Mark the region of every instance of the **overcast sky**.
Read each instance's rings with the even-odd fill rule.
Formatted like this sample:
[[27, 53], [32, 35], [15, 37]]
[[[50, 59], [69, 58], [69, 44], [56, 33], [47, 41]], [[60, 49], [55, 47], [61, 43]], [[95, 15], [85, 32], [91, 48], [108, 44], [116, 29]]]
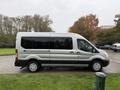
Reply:
[[91, 14], [89, 13], [96, 14], [99, 19], [99, 25], [113, 25], [114, 23], [113, 19], [114, 19], [115, 14], [119, 14], [120, 12], [120, 1], [118, 0], [0, 0], [0, 14], [6, 15], [9, 16], [17, 16], [30, 15], [39, 14], [43, 16], [45, 15], [49, 15], [53, 22], [53, 23], [52, 27], [54, 31], [59, 32], [67, 32], [69, 27], [73, 25], [73, 23], [81, 17], [81, 16]]

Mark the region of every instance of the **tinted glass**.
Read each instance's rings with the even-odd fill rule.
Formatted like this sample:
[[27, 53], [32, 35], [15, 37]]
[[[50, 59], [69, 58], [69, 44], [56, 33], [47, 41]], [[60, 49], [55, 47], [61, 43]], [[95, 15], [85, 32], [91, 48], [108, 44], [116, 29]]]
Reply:
[[23, 48], [30, 49], [72, 49], [73, 48], [72, 39], [73, 38], [67, 37], [22, 37], [21, 41], [21, 45]]
[[73, 48], [72, 39], [73, 38], [67, 37], [51, 37], [50, 40], [50, 49], [72, 49]]
[[77, 40], [78, 48], [78, 49], [88, 52], [98, 53], [97, 52], [97, 50], [90, 44], [86, 41], [81, 39], [79, 39]]
[[21, 46], [27, 49], [49, 49], [49, 45], [50, 47], [49, 42], [49, 38], [47, 37], [22, 37], [21, 44]]

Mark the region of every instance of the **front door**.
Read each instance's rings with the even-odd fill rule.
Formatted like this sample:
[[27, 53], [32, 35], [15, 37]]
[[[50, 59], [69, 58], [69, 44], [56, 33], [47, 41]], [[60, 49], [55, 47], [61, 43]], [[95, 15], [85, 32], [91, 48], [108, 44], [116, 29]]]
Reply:
[[85, 40], [81, 39], [77, 39], [77, 43], [78, 51], [79, 52], [78, 55], [78, 59], [83, 63], [89, 63], [90, 61], [90, 57], [94, 56], [96, 53], [96, 49], [89, 43]]

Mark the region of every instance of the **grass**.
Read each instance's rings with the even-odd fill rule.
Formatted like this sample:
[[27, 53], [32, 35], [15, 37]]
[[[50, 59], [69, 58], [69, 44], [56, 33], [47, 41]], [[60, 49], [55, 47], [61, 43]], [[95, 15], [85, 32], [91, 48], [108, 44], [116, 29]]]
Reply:
[[0, 48], [0, 55], [8, 55], [15, 54], [15, 49], [13, 48]]
[[[0, 75], [0, 90], [94, 90], [93, 87], [94, 89], [95, 81], [95, 77], [94, 73], [91, 73], [87, 72], [89, 73], [85, 72], [87, 73], [79, 72], [72, 72], [74, 73], [68, 72], [40, 72], [42, 73], [38, 73], [32, 74], [33, 73], [28, 74], [28, 73], [12, 75], [13, 74], [9, 75]], [[110, 74], [107, 76], [106, 83], [106, 90], [120, 90], [120, 74]]]

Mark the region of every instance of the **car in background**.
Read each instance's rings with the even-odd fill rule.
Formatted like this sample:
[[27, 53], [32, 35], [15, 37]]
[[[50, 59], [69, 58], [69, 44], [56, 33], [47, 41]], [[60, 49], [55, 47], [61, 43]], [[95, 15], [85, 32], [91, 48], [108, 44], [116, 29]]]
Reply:
[[104, 46], [99, 46], [100, 49], [111, 49], [112, 46], [110, 45], [102, 45]]
[[120, 43], [116, 43], [112, 45], [112, 50], [114, 50], [114, 52], [120, 51]]

